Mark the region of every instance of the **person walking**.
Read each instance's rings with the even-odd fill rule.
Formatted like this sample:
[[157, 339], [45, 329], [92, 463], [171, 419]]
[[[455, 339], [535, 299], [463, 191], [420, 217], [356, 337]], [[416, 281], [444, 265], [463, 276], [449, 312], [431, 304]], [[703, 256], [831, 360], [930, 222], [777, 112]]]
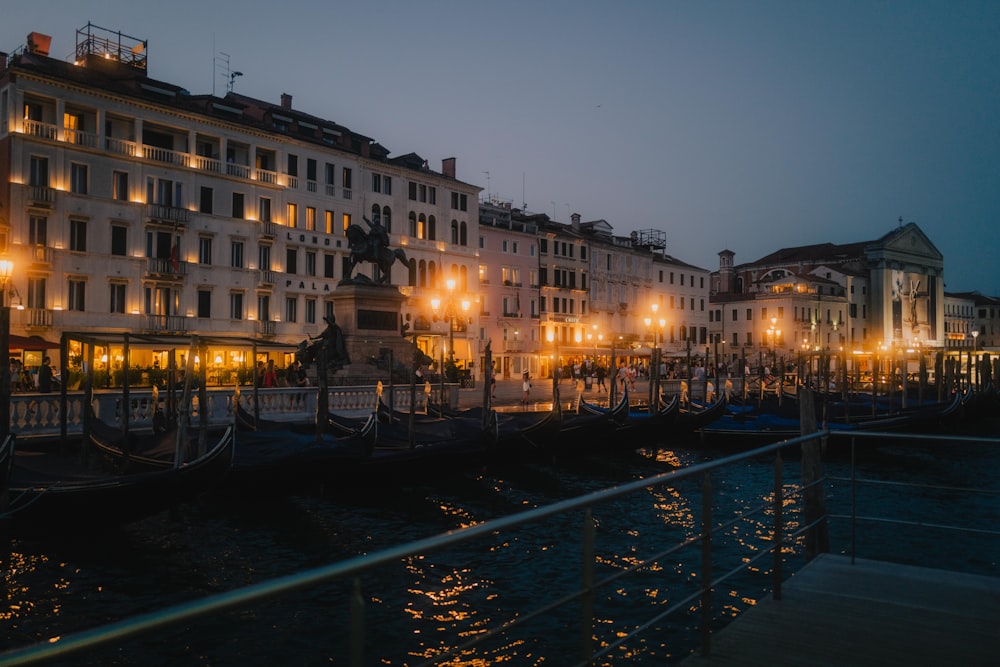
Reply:
[[53, 376], [50, 357], [45, 356], [41, 366], [39, 369], [39, 381], [38, 390], [42, 393], [50, 393], [52, 390]]
[[522, 404], [527, 405], [529, 401], [529, 398], [531, 386], [529, 373], [527, 370], [523, 372], [522, 381]]
[[598, 363], [596, 366], [595, 372], [597, 379], [597, 389], [599, 392], [603, 390], [603, 391], [607, 392], [607, 388], [605, 384], [605, 380], [606, 372], [604, 366]]

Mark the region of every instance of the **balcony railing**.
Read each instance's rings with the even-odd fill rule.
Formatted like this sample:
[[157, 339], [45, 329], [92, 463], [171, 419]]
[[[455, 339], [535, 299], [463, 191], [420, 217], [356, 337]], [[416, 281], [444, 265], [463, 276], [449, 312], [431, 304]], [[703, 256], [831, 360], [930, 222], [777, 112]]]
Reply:
[[143, 157], [148, 160], [184, 166], [188, 165], [188, 154], [181, 152], [155, 147], [156, 146], [142, 145]]
[[186, 322], [186, 317], [175, 315], [146, 315], [146, 331], [157, 332], [182, 333], [187, 331]]
[[336, 186], [332, 184], [325, 184], [325, 192], [327, 196], [334, 197], [336, 196]]
[[175, 207], [157, 204], [147, 204], [147, 209], [146, 214], [150, 219], [157, 220], [169, 223], [185, 224], [188, 222], [190, 214], [189, 210]]
[[275, 283], [275, 272], [271, 270], [258, 270], [258, 285], [265, 286], [273, 286]]
[[46, 186], [28, 186], [28, 200], [32, 205], [48, 207], [54, 205], [56, 198], [56, 189]]
[[110, 152], [116, 153], [128, 156], [135, 156], [137, 153], [135, 141], [113, 137], [106, 137], [105, 142], [105, 148]]
[[52, 140], [56, 140], [58, 127], [55, 125], [28, 119], [23, 120], [23, 133], [32, 136]]
[[298, 189], [298, 177], [296, 176], [286, 175], [286, 187], [290, 189]]
[[276, 223], [272, 221], [264, 221], [259, 223], [258, 232], [258, 236], [262, 238], [275, 238], [276, 234]]
[[39, 263], [50, 264], [53, 260], [53, 249], [50, 247], [42, 245], [35, 245], [27, 247], [30, 257], [30, 261], [33, 263]]
[[227, 175], [234, 176], [246, 179], [250, 179], [251, 175], [251, 170], [248, 165], [244, 165], [232, 163], [226, 163], [226, 171]]
[[261, 169], [254, 169], [254, 180], [261, 182], [272, 184], [277, 184], [279, 176], [277, 172]]
[[97, 147], [97, 134], [68, 128], [64, 130], [64, 141], [78, 145], [93, 148]]
[[316, 181], [312, 180], [308, 180], [307, 183], [307, 190], [310, 192], [317, 192], [317, 189], [318, 185]]
[[213, 173], [222, 173], [222, 163], [220, 160], [204, 156], [197, 155], [192, 157], [192, 166], [201, 171], [205, 171]]
[[52, 327], [53, 315], [52, 311], [48, 309], [32, 308], [28, 308], [26, 311], [27, 327]]
[[147, 270], [149, 275], [153, 276], [173, 278], [180, 278], [186, 275], [186, 263], [174, 260], [170, 258], [148, 258], [148, 265]]
[[256, 334], [264, 336], [273, 336], [276, 332], [276, 324], [274, 321], [264, 320], [257, 320], [255, 323]]
[[342, 195], [343, 199], [347, 200], [351, 200], [352, 198], [352, 190], [348, 188], [343, 188], [342, 191]]

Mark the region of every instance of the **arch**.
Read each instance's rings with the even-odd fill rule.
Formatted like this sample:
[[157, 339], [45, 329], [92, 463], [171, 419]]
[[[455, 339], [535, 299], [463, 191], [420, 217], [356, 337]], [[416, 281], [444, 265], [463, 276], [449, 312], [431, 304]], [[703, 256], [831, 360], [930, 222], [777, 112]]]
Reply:
[[457, 245], [459, 241], [459, 237], [458, 224], [457, 220], [451, 220], [451, 244]]
[[464, 292], [468, 292], [468, 268], [463, 264], [460, 268], [460, 289]]
[[439, 288], [440, 286], [439, 277], [436, 264], [433, 260], [428, 263], [428, 286], [432, 288]]
[[459, 243], [463, 246], [468, 246], [467, 231], [467, 224], [464, 220], [460, 224]]
[[419, 260], [419, 287], [427, 287], [427, 268], [425, 260]]
[[428, 221], [428, 234], [427, 238], [430, 240], [436, 240], [436, 218], [434, 215], [430, 215]]
[[409, 222], [409, 228], [408, 233], [410, 237], [417, 237], [417, 220], [415, 212], [411, 211], [408, 216]]
[[378, 204], [373, 204], [371, 208], [371, 217], [372, 221], [377, 223], [381, 223], [381, 210]]
[[417, 286], [417, 278], [418, 274], [416, 261], [414, 258], [410, 258], [407, 264], [408, 266], [408, 286]]

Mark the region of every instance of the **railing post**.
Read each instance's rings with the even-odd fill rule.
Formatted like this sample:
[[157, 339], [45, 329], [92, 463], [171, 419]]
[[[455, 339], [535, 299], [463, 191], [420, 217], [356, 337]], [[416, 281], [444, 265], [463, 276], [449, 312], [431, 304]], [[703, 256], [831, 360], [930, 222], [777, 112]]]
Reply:
[[856, 551], [857, 494], [856, 473], [856, 437], [852, 435], [851, 440], [851, 564], [855, 565]]
[[704, 657], [710, 656], [712, 613], [712, 593], [711, 589], [712, 573], [712, 488], [710, 475], [706, 473], [702, 487], [702, 521], [701, 564], [702, 590], [700, 603], [701, 609], [701, 652]]
[[593, 637], [594, 582], [595, 546], [595, 532], [592, 508], [587, 506], [584, 515], [582, 550], [582, 586], [583, 594], [581, 599], [582, 605], [581, 630], [581, 659], [584, 664], [591, 664], [593, 653], [592, 645]]
[[350, 602], [350, 666], [355, 667], [364, 667], [364, 644], [365, 636], [364, 621], [365, 605], [361, 590], [360, 578], [355, 577]]
[[783, 462], [780, 449], [776, 454], [774, 467], [773, 530], [773, 556], [774, 560], [773, 571], [773, 597], [776, 601], [781, 599], [782, 565], [783, 519]]

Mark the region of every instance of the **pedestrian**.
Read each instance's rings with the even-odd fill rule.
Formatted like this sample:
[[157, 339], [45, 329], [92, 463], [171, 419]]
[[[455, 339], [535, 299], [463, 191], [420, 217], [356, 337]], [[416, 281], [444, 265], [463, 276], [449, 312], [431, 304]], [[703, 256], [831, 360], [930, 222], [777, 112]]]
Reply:
[[597, 386], [599, 391], [603, 390], [603, 391], [607, 392], [607, 388], [605, 384], [605, 379], [606, 371], [602, 364], [598, 364], [595, 371], [598, 383]]
[[50, 363], [51, 363], [49, 356], [45, 356], [39, 369], [39, 392], [44, 393], [50, 393], [52, 390], [53, 375]]
[[266, 369], [263, 361], [257, 361], [256, 369], [255, 374], [255, 386], [258, 388], [262, 388], [264, 385], [264, 380]]
[[263, 382], [263, 386], [266, 388], [278, 387], [278, 379], [273, 360], [272, 359], [268, 359], [264, 373]]
[[530, 390], [531, 386], [529, 372], [525, 370], [522, 377], [522, 389], [523, 393], [522, 400], [522, 404], [527, 405], [529, 401]]
[[496, 370], [495, 361], [493, 361], [491, 365], [491, 374], [490, 378], [491, 384], [491, 400], [495, 400], [496, 382]]

